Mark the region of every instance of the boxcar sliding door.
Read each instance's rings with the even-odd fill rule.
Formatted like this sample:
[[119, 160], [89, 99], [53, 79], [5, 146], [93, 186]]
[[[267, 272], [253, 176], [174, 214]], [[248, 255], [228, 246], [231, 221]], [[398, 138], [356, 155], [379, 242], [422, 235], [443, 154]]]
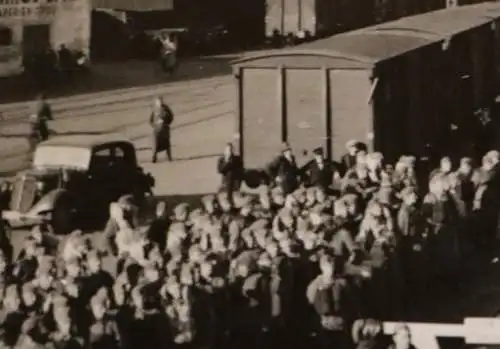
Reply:
[[376, 80], [372, 81], [371, 76], [371, 70], [356, 70], [352, 69], [340, 70], [330, 70], [329, 75], [329, 96], [331, 124], [331, 143], [333, 158], [337, 160], [345, 153], [345, 145], [347, 141], [353, 139], [367, 143], [371, 148], [375, 136], [373, 120], [372, 94], [375, 89]]
[[325, 113], [326, 107], [325, 90], [325, 71], [320, 69], [287, 69], [285, 78], [286, 84], [286, 95], [287, 103], [286, 107], [287, 139], [290, 144], [293, 148], [299, 165], [302, 165], [312, 158], [312, 150], [317, 147], [325, 147], [327, 143], [327, 122]]
[[246, 168], [262, 168], [266, 166], [279, 151], [282, 141], [282, 113], [281, 106], [282, 102], [281, 83], [281, 70], [272, 68], [245, 68], [241, 70], [240, 79], [244, 79], [242, 90], [240, 98], [243, 118], [239, 120], [241, 126], [240, 135], [241, 152], [244, 159]]

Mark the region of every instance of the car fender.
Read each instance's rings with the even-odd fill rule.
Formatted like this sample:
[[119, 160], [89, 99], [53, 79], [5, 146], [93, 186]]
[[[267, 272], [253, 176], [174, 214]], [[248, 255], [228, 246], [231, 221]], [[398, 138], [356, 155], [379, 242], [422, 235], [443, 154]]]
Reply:
[[54, 206], [57, 201], [62, 195], [66, 195], [67, 191], [63, 189], [56, 189], [51, 191], [42, 197], [32, 208], [29, 213], [29, 215], [39, 215], [45, 213], [51, 212], [54, 208]]

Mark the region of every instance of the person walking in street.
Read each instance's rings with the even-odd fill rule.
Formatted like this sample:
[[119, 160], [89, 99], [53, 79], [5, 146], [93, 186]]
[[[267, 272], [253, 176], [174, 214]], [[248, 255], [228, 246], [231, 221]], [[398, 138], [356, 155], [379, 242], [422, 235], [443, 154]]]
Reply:
[[172, 161], [170, 134], [170, 127], [174, 119], [174, 115], [170, 107], [167, 106], [163, 101], [161, 97], [157, 97], [154, 102], [153, 112], [151, 112], [149, 122], [152, 128], [153, 132], [152, 159], [153, 164], [157, 162], [157, 154], [163, 151], [167, 152], [167, 157], [169, 161]]
[[47, 140], [49, 138], [49, 134], [48, 121], [53, 121], [52, 110], [49, 104], [46, 100], [44, 95], [40, 94], [35, 102], [34, 112], [30, 116], [30, 123], [31, 129], [29, 137], [30, 145], [33, 150], [39, 142]]

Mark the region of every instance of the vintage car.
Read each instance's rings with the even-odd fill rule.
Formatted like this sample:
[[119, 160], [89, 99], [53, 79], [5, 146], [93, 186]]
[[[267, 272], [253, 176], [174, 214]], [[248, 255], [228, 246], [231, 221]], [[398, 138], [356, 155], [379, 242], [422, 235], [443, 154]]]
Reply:
[[123, 137], [116, 135], [97, 136], [79, 135], [55, 137], [39, 144], [34, 153], [31, 167], [15, 176], [10, 182], [8, 192], [8, 204], [2, 215], [4, 220], [12, 227], [30, 226], [44, 222], [49, 222], [55, 234], [64, 234], [76, 228], [81, 228], [88, 223], [94, 224], [105, 220], [109, 212], [109, 204], [122, 196], [131, 194], [140, 205], [145, 196], [152, 194], [155, 179], [149, 174], [145, 174], [142, 168], [138, 165], [134, 145]]

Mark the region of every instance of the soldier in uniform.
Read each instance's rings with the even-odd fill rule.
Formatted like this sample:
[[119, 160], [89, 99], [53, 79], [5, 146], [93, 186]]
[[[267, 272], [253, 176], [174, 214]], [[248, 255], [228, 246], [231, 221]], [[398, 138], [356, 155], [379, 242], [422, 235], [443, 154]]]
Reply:
[[231, 143], [227, 143], [222, 156], [218, 159], [217, 168], [218, 173], [221, 175], [221, 191], [226, 191], [231, 200], [234, 192], [239, 190], [241, 182], [243, 175], [243, 167], [241, 157], [235, 154], [234, 153], [233, 145]]
[[311, 186], [320, 188], [327, 192], [331, 191], [333, 185], [338, 183], [340, 179], [340, 175], [339, 171], [337, 167], [333, 162], [327, 161], [324, 157], [324, 153], [323, 148], [317, 148], [313, 150], [314, 159], [305, 165], [302, 170], [306, 175], [309, 180], [308, 183]]
[[152, 162], [156, 163], [157, 159], [157, 155], [159, 152], [166, 151], [168, 160], [172, 160], [171, 148], [170, 129], [172, 123], [174, 119], [173, 111], [163, 101], [161, 97], [155, 98], [153, 110], [150, 115], [149, 123], [153, 130], [153, 139]]
[[288, 144], [284, 144], [282, 149], [282, 153], [269, 165], [269, 170], [270, 176], [275, 182], [283, 191], [284, 194], [287, 195], [292, 193], [299, 187], [300, 172], [297, 166], [295, 158], [292, 152], [292, 150]]

